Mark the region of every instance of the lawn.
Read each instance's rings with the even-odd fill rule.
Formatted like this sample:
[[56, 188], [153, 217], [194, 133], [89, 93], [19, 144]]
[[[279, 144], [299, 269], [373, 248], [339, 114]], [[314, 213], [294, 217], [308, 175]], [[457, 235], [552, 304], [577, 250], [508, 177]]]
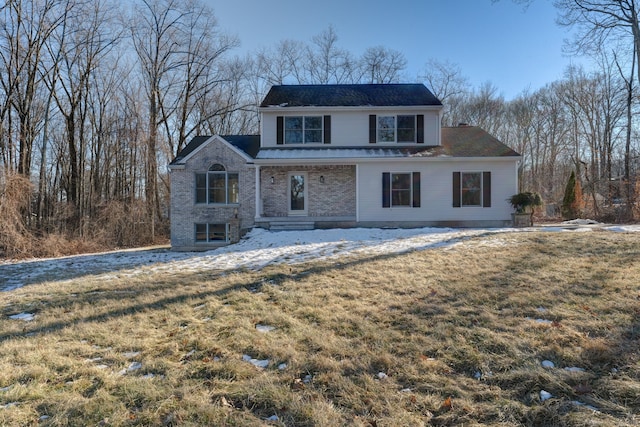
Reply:
[[162, 269], [129, 276], [125, 270], [114, 273], [108, 281], [89, 276], [58, 282], [35, 284], [3, 293], [0, 315], [0, 425], [85, 426], [341, 426], [499, 425], [504, 426], [633, 426], [640, 422], [640, 318], [640, 236], [636, 233], [590, 232], [560, 232], [492, 233], [474, 236], [456, 244], [397, 254], [360, 254], [293, 264], [271, 264], [258, 271], [243, 269], [233, 271]]

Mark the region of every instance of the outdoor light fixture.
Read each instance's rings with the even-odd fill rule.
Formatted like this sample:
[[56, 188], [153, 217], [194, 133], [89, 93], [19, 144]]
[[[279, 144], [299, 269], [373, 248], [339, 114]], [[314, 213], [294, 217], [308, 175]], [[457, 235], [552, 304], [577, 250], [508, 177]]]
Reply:
[[274, 184], [275, 182], [274, 176], [271, 176], [270, 180], [271, 184]]
[[322, 174], [319, 178], [320, 183], [323, 184], [325, 183], [325, 179], [323, 175]]

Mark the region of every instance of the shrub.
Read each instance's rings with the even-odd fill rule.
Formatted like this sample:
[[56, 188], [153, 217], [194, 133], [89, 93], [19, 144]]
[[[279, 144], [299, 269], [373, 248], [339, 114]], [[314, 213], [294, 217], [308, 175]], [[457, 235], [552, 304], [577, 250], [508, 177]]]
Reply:
[[561, 208], [561, 214], [564, 220], [570, 220], [580, 217], [583, 200], [581, 187], [579, 179], [576, 179], [575, 171], [572, 171], [566, 186], [563, 200]]

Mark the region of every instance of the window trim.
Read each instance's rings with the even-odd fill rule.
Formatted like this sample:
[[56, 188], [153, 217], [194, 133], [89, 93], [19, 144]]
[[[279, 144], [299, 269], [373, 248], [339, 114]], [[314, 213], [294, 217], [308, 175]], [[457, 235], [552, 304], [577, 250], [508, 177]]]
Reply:
[[[417, 171], [391, 171], [382, 173], [382, 207], [391, 209], [395, 208], [399, 208], [403, 209], [408, 208], [421, 208], [421, 174]], [[393, 205], [393, 195], [394, 191], [393, 186], [393, 179], [394, 175], [409, 175], [409, 203], [401, 205]]]
[[[225, 243], [229, 243], [230, 227], [230, 223], [194, 223], [194, 240], [195, 244]], [[218, 239], [210, 239], [211, 234], [210, 229], [211, 226], [220, 226], [220, 225], [224, 226], [224, 240]], [[206, 238], [206, 240], [198, 239], [198, 226], [206, 226], [204, 231]]]
[[[419, 134], [418, 130], [419, 120], [418, 118], [419, 114], [387, 114], [383, 115], [375, 115], [375, 142], [385, 144], [412, 144], [419, 143]], [[410, 141], [399, 141], [398, 138], [399, 133], [398, 120], [399, 117], [413, 117], [413, 139]], [[381, 126], [380, 128], [380, 118], [393, 118], [393, 140], [382, 140], [380, 137]], [[402, 129], [410, 129], [408, 128], [401, 128]]]
[[[491, 171], [480, 171], [475, 170], [471, 171], [457, 171], [453, 172], [453, 208], [490, 208], [492, 205], [491, 201], [492, 197]], [[467, 174], [478, 174], [480, 178], [479, 196], [480, 200], [480, 204], [474, 204], [472, 205], [463, 203], [463, 175]]]
[[[290, 115], [288, 116], [283, 116], [283, 144], [287, 145], [302, 144], [323, 144], [325, 137], [325, 119], [323, 115]], [[302, 142], [287, 142], [287, 119], [291, 119], [293, 118], [301, 118], [302, 124], [302, 128], [300, 131], [302, 134]], [[320, 123], [320, 128], [316, 128], [306, 129], [306, 118], [312, 118], [319, 119]], [[315, 141], [307, 142], [306, 139], [307, 130], [319, 132], [320, 136], [320, 141]]]
[[[483, 207], [483, 173], [480, 171], [460, 171], [460, 201], [461, 207], [471, 207], [469, 208]], [[478, 194], [477, 195], [478, 200], [478, 204], [465, 204], [465, 191], [468, 192], [476, 188], [469, 188], [465, 189], [464, 186], [465, 178], [464, 180], [465, 175], [478, 175], [479, 186], [477, 189]]]
[[[369, 143], [374, 144], [423, 144], [425, 136], [424, 133], [424, 114], [414, 113], [416, 114], [369, 114]], [[413, 117], [413, 139], [410, 141], [398, 141], [398, 117]], [[380, 135], [381, 128], [380, 125], [380, 119], [393, 117], [393, 140], [385, 141], [381, 140]], [[401, 128], [405, 130], [410, 128]]]
[[[194, 174], [195, 188], [195, 192], [194, 196], [195, 204], [202, 205], [239, 205], [240, 183], [240, 176], [239, 172], [230, 172], [221, 163], [216, 163], [211, 165], [209, 169], [205, 172], [197, 172]], [[220, 176], [224, 174], [224, 184], [225, 202], [217, 202], [211, 201], [211, 189], [212, 191], [211, 180], [212, 176]], [[230, 201], [232, 192], [232, 188], [230, 185], [230, 177], [234, 176], [235, 178], [237, 187], [236, 192], [237, 201]], [[204, 175], [205, 177], [205, 187], [198, 186], [198, 178]], [[204, 189], [205, 193], [205, 201], [200, 201], [198, 193]], [[218, 169], [217, 166], [221, 166], [222, 170]], [[215, 168], [216, 170], [211, 170]]]

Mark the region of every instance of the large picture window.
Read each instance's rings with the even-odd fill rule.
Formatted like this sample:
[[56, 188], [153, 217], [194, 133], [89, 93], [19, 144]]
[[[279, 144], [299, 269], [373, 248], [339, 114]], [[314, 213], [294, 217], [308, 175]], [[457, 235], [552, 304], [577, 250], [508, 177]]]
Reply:
[[227, 172], [223, 165], [219, 164], [214, 164], [209, 169], [207, 173], [195, 173], [196, 189], [196, 203], [221, 204], [233, 204], [238, 203], [239, 197], [239, 182], [238, 173], [233, 173]]
[[409, 172], [393, 173], [383, 173], [382, 183], [383, 195], [382, 193], [383, 207], [420, 207], [420, 172]]
[[323, 143], [323, 116], [288, 116], [284, 118], [284, 143], [287, 144], [314, 143]]
[[228, 242], [228, 224], [223, 223], [221, 224], [217, 224], [195, 224], [195, 240], [197, 243], [218, 242]]

